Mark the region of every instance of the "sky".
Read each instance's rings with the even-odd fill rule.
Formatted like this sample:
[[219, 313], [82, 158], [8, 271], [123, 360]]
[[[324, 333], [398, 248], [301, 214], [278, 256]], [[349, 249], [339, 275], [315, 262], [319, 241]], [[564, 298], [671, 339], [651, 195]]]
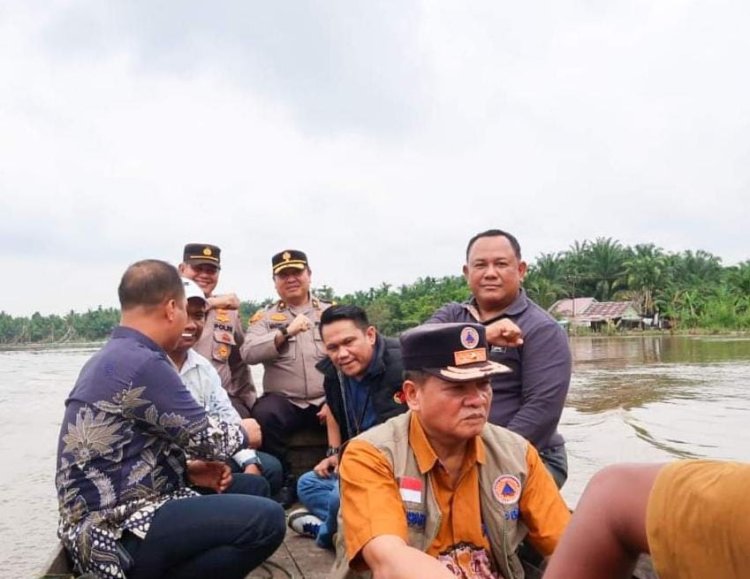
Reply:
[[626, 245], [653, 243], [669, 252], [704, 249], [730, 265], [750, 259], [750, 77], [748, 73], [750, 3], [741, 1], [639, 0], [478, 1], [205, 1], [0, 0], [0, 265], [7, 276], [0, 297], [0, 310], [16, 315], [63, 313], [117, 305], [116, 287], [127, 265], [143, 258], [160, 258], [178, 264], [186, 242], [214, 243], [222, 248], [220, 291], [231, 291], [250, 301], [274, 296], [270, 256], [289, 247], [308, 252], [314, 286], [328, 285], [339, 295], [388, 283], [398, 287], [422, 277], [460, 274], [466, 242], [474, 233], [495, 227], [518, 236], [526, 260], [567, 249], [575, 241], [608, 236]]

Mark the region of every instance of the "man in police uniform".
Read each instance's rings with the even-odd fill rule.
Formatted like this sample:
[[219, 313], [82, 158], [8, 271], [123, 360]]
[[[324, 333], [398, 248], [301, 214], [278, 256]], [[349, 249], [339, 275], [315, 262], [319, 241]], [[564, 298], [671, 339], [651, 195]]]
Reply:
[[325, 399], [322, 374], [316, 370], [315, 365], [326, 356], [318, 328], [321, 314], [330, 304], [317, 298], [310, 293], [311, 273], [305, 252], [289, 249], [274, 255], [272, 259], [272, 275], [280, 300], [255, 314], [250, 321], [245, 342], [241, 347], [242, 357], [247, 364], [262, 363], [264, 367], [263, 396], [258, 399], [251, 414], [260, 424], [263, 434], [263, 450], [278, 457], [282, 462], [286, 471], [285, 492], [290, 495], [283, 503], [292, 502], [295, 483], [289, 472], [289, 466], [286, 456], [288, 438], [292, 433], [307, 428], [322, 428], [320, 412]]
[[[185, 246], [183, 260], [179, 267], [181, 275], [194, 281], [203, 291], [206, 297], [208, 309], [204, 333], [194, 348], [197, 352], [212, 362], [221, 377], [222, 385], [228, 393], [233, 405], [242, 418], [249, 418], [251, 409], [256, 400], [256, 391], [248, 368], [240, 354], [240, 347], [244, 341], [244, 334], [238, 311], [240, 301], [236, 294], [212, 295], [219, 281], [221, 249], [213, 244], [190, 243]], [[249, 433], [252, 442], [260, 442], [260, 432]]]

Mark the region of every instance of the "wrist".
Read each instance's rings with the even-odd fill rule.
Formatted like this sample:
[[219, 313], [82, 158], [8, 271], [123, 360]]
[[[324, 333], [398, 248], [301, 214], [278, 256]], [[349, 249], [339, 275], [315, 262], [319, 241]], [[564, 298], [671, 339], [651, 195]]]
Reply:
[[338, 456], [340, 451], [340, 447], [329, 446], [326, 451], [326, 457], [337, 456]]
[[259, 461], [258, 456], [255, 450], [247, 448], [243, 448], [232, 456], [233, 461], [241, 468], [244, 468], [246, 462], [249, 464], [254, 464]]

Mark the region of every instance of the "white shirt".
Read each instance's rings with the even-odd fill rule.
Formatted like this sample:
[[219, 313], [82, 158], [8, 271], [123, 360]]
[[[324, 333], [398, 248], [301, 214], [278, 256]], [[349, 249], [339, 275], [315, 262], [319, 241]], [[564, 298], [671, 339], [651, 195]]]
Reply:
[[[179, 371], [180, 378], [195, 400], [204, 407], [207, 414], [224, 422], [232, 424], [241, 424], [241, 418], [232, 405], [227, 393], [222, 386], [219, 374], [210, 362], [191, 348], [187, 352], [187, 357]], [[255, 451], [251, 449], [242, 449], [232, 456], [233, 460], [241, 466], [242, 462], [255, 455]]]

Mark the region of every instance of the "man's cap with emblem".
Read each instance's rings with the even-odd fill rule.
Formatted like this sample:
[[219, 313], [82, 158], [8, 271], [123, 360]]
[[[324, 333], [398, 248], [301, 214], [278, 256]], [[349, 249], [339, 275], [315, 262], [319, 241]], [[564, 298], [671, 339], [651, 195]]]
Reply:
[[184, 277], [181, 277], [184, 288], [186, 299], [199, 298], [206, 304], [206, 299], [203, 291], [194, 281]]
[[218, 268], [220, 268], [220, 248], [214, 245], [198, 243], [190, 243], [184, 246], [183, 263], [192, 265], [207, 264], [215, 265]]
[[476, 380], [510, 372], [508, 367], [488, 359], [488, 347], [485, 327], [479, 324], [465, 323], [424, 324], [405, 332], [400, 337], [404, 369], [422, 371], [451, 382], [463, 382]]
[[274, 255], [272, 258], [272, 271], [274, 275], [287, 268], [302, 270], [308, 267], [307, 255], [301, 251], [292, 249], [288, 249]]

